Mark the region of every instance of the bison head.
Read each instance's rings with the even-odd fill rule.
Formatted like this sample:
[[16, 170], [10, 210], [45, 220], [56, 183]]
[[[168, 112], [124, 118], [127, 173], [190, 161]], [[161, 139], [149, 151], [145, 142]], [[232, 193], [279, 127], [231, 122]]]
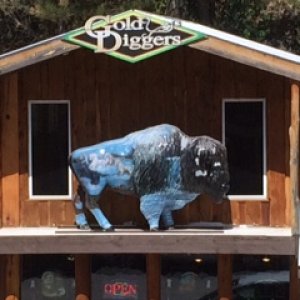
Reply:
[[219, 142], [209, 137], [204, 136], [192, 138], [190, 143], [187, 144], [185, 149], [183, 149], [181, 164], [182, 179], [184, 188], [189, 191], [195, 192], [201, 194], [207, 194], [213, 197], [216, 202], [220, 202], [225, 198], [229, 190], [229, 175], [226, 148]]

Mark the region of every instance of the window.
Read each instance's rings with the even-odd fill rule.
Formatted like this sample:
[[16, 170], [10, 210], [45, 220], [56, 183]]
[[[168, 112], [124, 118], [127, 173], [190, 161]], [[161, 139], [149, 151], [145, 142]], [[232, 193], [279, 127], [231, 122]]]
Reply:
[[265, 300], [269, 299], [280, 300], [289, 299], [289, 286], [290, 282], [289, 265], [289, 257], [287, 256], [239, 255], [235, 255], [233, 259], [233, 299], [236, 300], [250, 299]]
[[230, 180], [230, 184], [229, 199], [257, 200], [260, 199], [262, 200], [266, 198], [266, 161], [265, 104], [264, 99], [238, 100], [234, 99], [225, 99], [223, 102], [223, 142], [227, 146]]
[[217, 270], [217, 260], [215, 255], [175, 254], [171, 254], [167, 255], [162, 255], [161, 273], [161, 300], [180, 300], [184, 299], [195, 300], [206, 300], [215, 299], [210, 297], [210, 296], [218, 293]]
[[92, 282], [91, 286], [92, 290], [92, 300], [118, 300], [122, 299], [127, 300], [143, 300], [147, 298], [146, 279], [146, 263], [145, 256], [140, 254], [113, 254], [109, 255], [92, 255]]
[[31, 199], [67, 199], [71, 197], [71, 173], [68, 164], [68, 158], [70, 151], [70, 124], [69, 101], [30, 101], [29, 104], [29, 192]]
[[23, 260], [21, 292], [21, 300], [71, 300], [75, 299], [75, 272], [74, 257], [70, 255], [51, 255], [44, 254], [40, 255], [23, 255]]

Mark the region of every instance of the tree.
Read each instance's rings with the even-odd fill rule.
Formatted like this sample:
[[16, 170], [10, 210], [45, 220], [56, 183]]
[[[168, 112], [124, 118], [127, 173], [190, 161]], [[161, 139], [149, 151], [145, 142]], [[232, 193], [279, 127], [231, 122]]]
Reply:
[[300, 54], [300, 0], [172, 0], [1, 0], [0, 5], [0, 24], [3, 34], [1, 35], [0, 52], [8, 51], [82, 26], [87, 19], [94, 15], [100, 15], [115, 14], [133, 8], [194, 21], [204, 24], [241, 36]]
[[214, 21], [214, 26], [222, 30], [238, 35], [279, 48], [285, 49], [300, 54], [300, 0], [266, 0], [262, 1], [254, 0], [232, 0], [228, 1], [222, 0], [217, 0], [216, 5]]

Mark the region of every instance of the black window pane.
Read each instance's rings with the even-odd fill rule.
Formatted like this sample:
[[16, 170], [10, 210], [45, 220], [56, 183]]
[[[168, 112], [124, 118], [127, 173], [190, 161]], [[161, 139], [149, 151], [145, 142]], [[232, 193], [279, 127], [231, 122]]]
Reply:
[[263, 163], [263, 102], [225, 102], [225, 142], [228, 152], [228, 157], [230, 176], [230, 189], [229, 194], [234, 195], [263, 195]]
[[31, 113], [32, 159], [32, 186], [33, 195], [68, 195], [68, 164], [69, 144], [68, 133], [69, 129], [68, 118], [68, 104], [31, 104]]
[[218, 292], [217, 273], [217, 263], [216, 256], [212, 255], [201, 255], [183, 254], [175, 255], [162, 255], [161, 296], [161, 300], [180, 300], [184, 299], [195, 300], [204, 300], [217, 299]]
[[134, 255], [128, 254], [118, 254], [114, 255], [93, 255], [92, 260], [92, 300], [146, 300], [147, 296], [146, 283], [146, 267], [145, 256], [138, 254]]
[[74, 260], [72, 256], [68, 255], [23, 255], [23, 267], [21, 291], [21, 299], [24, 300], [71, 300], [75, 299], [75, 277]]
[[269, 256], [235, 255], [233, 262], [233, 299], [236, 300], [252, 299], [259, 300], [282, 300], [289, 299], [289, 256]]

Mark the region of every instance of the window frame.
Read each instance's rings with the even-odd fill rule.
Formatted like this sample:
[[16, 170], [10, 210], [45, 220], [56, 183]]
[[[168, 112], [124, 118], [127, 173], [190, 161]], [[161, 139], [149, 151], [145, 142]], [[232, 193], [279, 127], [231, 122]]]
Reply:
[[[226, 147], [225, 140], [225, 134], [226, 130], [225, 125], [225, 107], [226, 103], [241, 103], [258, 102], [262, 102], [262, 134], [263, 138], [262, 142], [263, 146], [262, 153], [263, 157], [263, 170], [262, 175], [263, 193], [258, 195], [228, 195], [229, 200], [252, 201], [260, 200], [263, 201], [268, 201], [268, 197], [267, 194], [268, 190], [267, 169], [267, 142], [266, 119], [266, 98], [223, 98], [222, 101], [222, 142]], [[230, 172], [230, 164], [229, 166], [229, 174]]]
[[28, 176], [29, 194], [29, 200], [71, 200], [72, 198], [73, 185], [72, 184], [72, 172], [69, 166], [68, 169], [68, 195], [33, 195], [33, 181], [32, 168], [33, 168], [32, 164], [33, 160], [32, 153], [32, 126], [31, 122], [32, 114], [32, 105], [37, 104], [67, 104], [68, 120], [67, 119], [68, 125], [68, 153], [71, 154], [71, 117], [70, 100], [29, 100], [28, 103], [28, 160], [29, 164], [28, 168], [29, 172]]

